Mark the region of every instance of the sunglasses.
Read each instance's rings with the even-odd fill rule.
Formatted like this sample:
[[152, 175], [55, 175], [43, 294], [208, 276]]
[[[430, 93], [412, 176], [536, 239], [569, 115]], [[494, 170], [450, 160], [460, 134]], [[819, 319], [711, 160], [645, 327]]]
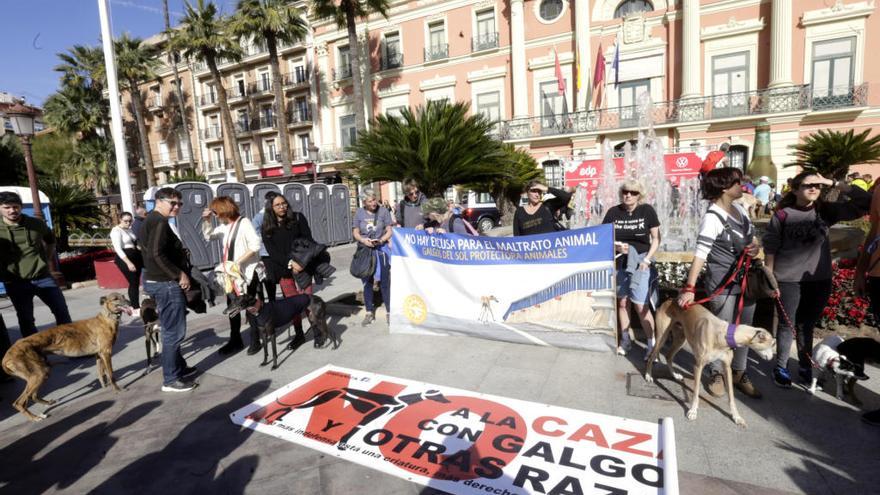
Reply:
[[532, 193], [543, 194], [543, 192], [542, 190], [537, 188], [532, 188], [534, 189], [529, 189], [529, 191], [527, 192]]
[[177, 201], [173, 200], [164, 199], [162, 200], [170, 204], [172, 208], [177, 207], [181, 207], [185, 204], [181, 201]]
[[806, 190], [809, 189], [820, 189], [824, 186], [823, 185], [818, 183], [805, 183], [800, 185], [800, 189]]
[[626, 195], [633, 196], [639, 196], [641, 192], [629, 190], [621, 190], [621, 195], [628, 196]]

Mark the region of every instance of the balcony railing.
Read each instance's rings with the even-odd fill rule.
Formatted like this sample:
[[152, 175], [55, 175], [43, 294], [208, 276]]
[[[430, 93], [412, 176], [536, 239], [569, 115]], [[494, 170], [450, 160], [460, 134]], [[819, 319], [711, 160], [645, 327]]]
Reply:
[[271, 81], [261, 82], [252, 83], [248, 85], [247, 92], [250, 95], [260, 95], [266, 93], [270, 93], [272, 90], [272, 85]]
[[252, 123], [251, 130], [257, 130], [274, 129], [276, 126], [276, 120], [273, 114], [272, 116], [263, 116], [259, 118], [260, 119]]
[[234, 123], [234, 128], [236, 135], [239, 135], [249, 133], [254, 130], [259, 129], [259, 121], [256, 119], [252, 120], [240, 120]]
[[[780, 88], [659, 102], [652, 104], [649, 110], [651, 120], [655, 126], [682, 123], [813, 110], [824, 110], [863, 106], [867, 105], [867, 83], [858, 86], [840, 89], [833, 94], [817, 96], [808, 85]], [[623, 106], [612, 108], [573, 112], [569, 113], [509, 120], [501, 123], [501, 138], [506, 140], [555, 135], [563, 135], [629, 128], [647, 125], [647, 119], [640, 120], [638, 106]]]
[[156, 95], [148, 97], [146, 104], [147, 108], [151, 110], [161, 109], [164, 105], [161, 97]]
[[213, 92], [212, 93], [208, 93], [201, 95], [199, 101], [201, 106], [206, 106], [210, 105], [217, 104], [218, 98], [217, 93]]
[[309, 75], [308, 71], [300, 67], [293, 71], [284, 75], [284, 85], [289, 87], [292, 86], [297, 86], [309, 83]]
[[311, 122], [312, 120], [311, 112], [307, 109], [294, 109], [289, 112], [288, 118], [288, 124], [298, 124]]
[[472, 52], [476, 52], [486, 50], [497, 48], [499, 45], [499, 32], [494, 32], [492, 33], [484, 33], [476, 37], [472, 38]]
[[392, 52], [390, 53], [385, 53], [385, 54], [381, 61], [381, 70], [386, 70], [391, 69], [398, 68], [403, 66], [403, 53], [398, 53]]
[[337, 81], [353, 77], [352, 76], [352, 68], [350, 64], [346, 66], [336, 67], [333, 71], [333, 80]]
[[425, 48], [424, 53], [424, 58], [425, 62], [428, 62], [448, 58], [448, 44], [440, 44]]
[[354, 157], [354, 153], [332, 145], [327, 146], [322, 146], [319, 151], [318, 158], [318, 162], [331, 162], [336, 161], [349, 160]]
[[202, 130], [202, 135], [203, 139], [218, 139], [222, 138], [222, 132], [220, 126], [208, 126]]
[[223, 159], [221, 160], [217, 160], [205, 162], [205, 166], [206, 170], [211, 171], [220, 171], [225, 170], [231, 168], [230, 160]]

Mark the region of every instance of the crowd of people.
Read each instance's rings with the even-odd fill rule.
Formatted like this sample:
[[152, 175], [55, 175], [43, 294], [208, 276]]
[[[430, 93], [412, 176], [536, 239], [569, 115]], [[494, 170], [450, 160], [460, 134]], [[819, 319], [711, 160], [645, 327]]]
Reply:
[[[694, 303], [698, 293], [712, 295], [705, 306], [723, 321], [752, 324], [756, 305], [741, 289], [741, 258], [757, 256], [763, 246], [766, 267], [778, 283], [777, 301], [788, 318], [780, 318], [777, 334], [777, 360], [771, 377], [776, 386], [790, 389], [789, 352], [794, 334], [797, 339], [797, 377], [806, 384], [813, 378], [810, 359], [813, 331], [830, 296], [832, 273], [829, 228], [839, 222], [860, 218], [870, 211], [871, 230], [858, 265], [855, 287], [869, 296], [876, 319], [880, 321], [880, 206], [869, 175], [850, 175], [845, 182], [828, 179], [814, 171], [803, 171], [788, 181], [781, 196], [767, 177], [759, 177], [757, 186], [737, 168], [723, 166], [726, 157], [720, 155], [701, 172], [702, 195], [710, 204], [701, 219], [693, 261], [676, 301], [682, 308]], [[187, 294], [192, 284], [189, 255], [172, 221], [182, 205], [181, 194], [171, 187], [157, 190], [154, 210], [122, 214], [110, 234], [116, 264], [128, 282], [128, 297], [136, 309], [140, 300], [139, 285], [155, 300], [161, 321], [163, 345], [163, 391], [191, 391], [196, 368], [187, 365], [179, 349], [186, 333]], [[314, 243], [306, 216], [292, 210], [282, 194], [267, 193], [264, 208], [251, 220], [244, 218], [231, 197], [216, 197], [203, 212], [202, 234], [206, 240], [218, 240], [223, 248], [217, 270], [230, 304], [243, 294], [271, 304], [280, 285], [283, 300], [313, 292], [312, 273], [291, 255], [301, 243]], [[657, 306], [655, 261], [660, 242], [660, 219], [651, 204], [645, 203], [645, 185], [635, 178], [619, 183], [619, 204], [608, 209], [601, 223], [614, 225], [617, 283], [618, 354], [624, 355], [632, 350], [631, 313], [635, 313], [646, 340], [646, 360], [656, 342], [656, 330], [651, 308]], [[362, 325], [375, 322], [378, 291], [388, 319], [390, 312], [391, 237], [393, 227], [422, 229], [429, 233], [478, 234], [454, 204], [444, 198], [427, 198], [413, 179], [403, 183], [404, 197], [394, 206], [381, 202], [373, 188], [361, 189], [361, 204], [352, 217], [352, 238], [373, 257], [375, 269], [362, 279], [366, 315]], [[34, 333], [33, 296], [41, 297], [60, 324], [71, 320], [59, 283], [52, 231], [41, 220], [21, 214], [22, 200], [14, 193], [0, 192], [0, 275], [16, 311], [23, 337]], [[525, 189], [526, 200], [513, 214], [513, 236], [549, 233], [566, 229], [562, 221], [570, 205], [573, 192], [533, 181]], [[756, 400], [763, 396], [748, 374], [748, 347], [737, 347], [731, 365], [736, 390]], [[243, 350], [240, 313], [230, 314], [230, 338], [218, 351], [225, 356]], [[771, 215], [766, 231], [759, 240], [744, 194], [754, 196], [759, 211]], [[706, 390], [717, 398], [725, 393], [720, 360], [710, 364]], [[296, 334], [287, 347], [295, 349], [304, 342], [300, 297], [292, 323]], [[254, 321], [248, 355], [258, 352], [261, 346]], [[866, 421], [880, 425], [880, 410], [865, 415]], [[4, 331], [0, 345], [10, 345]]]

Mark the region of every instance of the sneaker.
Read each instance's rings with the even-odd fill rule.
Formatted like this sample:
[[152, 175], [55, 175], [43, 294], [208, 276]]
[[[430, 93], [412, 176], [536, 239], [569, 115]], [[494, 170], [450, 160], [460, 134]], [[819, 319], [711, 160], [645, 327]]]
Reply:
[[747, 396], [756, 399], [762, 398], [762, 394], [753, 384], [750, 380], [748, 374], [743, 371], [735, 371], [733, 374], [734, 385], [738, 390]]
[[862, 415], [862, 420], [868, 424], [874, 426], [880, 426], [880, 409], [868, 412]]
[[373, 312], [368, 312], [364, 318], [362, 322], [362, 326], [366, 326], [371, 324], [375, 320], [375, 316]]
[[724, 381], [721, 373], [713, 373], [706, 387], [708, 393], [712, 396], [717, 398], [723, 396], [725, 392]]
[[811, 384], [812, 380], [812, 368], [805, 368], [801, 367], [798, 371], [798, 375], [802, 383], [807, 384]]
[[163, 384], [161, 388], [161, 392], [184, 392], [189, 391], [197, 387], [197, 384], [193, 382], [184, 382], [181, 380], [177, 380], [169, 384]]
[[776, 385], [783, 388], [791, 388], [791, 379], [790, 374], [787, 368], [780, 367], [776, 366], [773, 371], [773, 380]]
[[183, 369], [180, 375], [181, 380], [182, 379], [191, 377], [195, 375], [199, 372], [198, 368], [194, 366], [191, 367], [187, 366], [187, 367]]
[[624, 333], [620, 340], [620, 347], [627, 353], [631, 350], [632, 344], [632, 340], [629, 336], [628, 333]]

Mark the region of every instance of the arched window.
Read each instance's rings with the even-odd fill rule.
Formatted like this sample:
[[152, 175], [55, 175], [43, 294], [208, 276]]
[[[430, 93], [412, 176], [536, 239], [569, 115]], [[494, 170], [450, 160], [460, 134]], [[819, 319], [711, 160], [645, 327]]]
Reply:
[[625, 0], [619, 4], [614, 13], [614, 18], [623, 18], [629, 15], [640, 12], [649, 12], [655, 10], [651, 2], [647, 0]]

